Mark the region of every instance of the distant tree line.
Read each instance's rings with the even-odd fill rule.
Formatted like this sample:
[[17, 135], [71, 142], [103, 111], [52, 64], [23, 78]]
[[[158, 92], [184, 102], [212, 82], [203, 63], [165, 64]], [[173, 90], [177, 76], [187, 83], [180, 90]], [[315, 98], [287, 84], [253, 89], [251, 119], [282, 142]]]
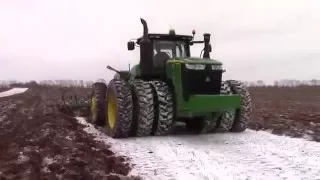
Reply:
[[[94, 82], [95, 81], [74, 80], [47, 80], [37, 81], [21, 82], [14, 80], [11, 80], [7, 81], [0, 81], [0, 87], [7, 87], [14, 86], [14, 87], [26, 85], [35, 85], [35, 84], [47, 86], [51, 86], [70, 87], [91, 87]], [[274, 83], [270, 85], [270, 84], [267, 85], [263, 80], [253, 81], [244, 81], [245, 85], [251, 87], [264, 87], [268, 86], [285, 87], [306, 86], [320, 86], [320, 80], [313, 79], [311, 80], [297, 80], [283, 79], [285, 80], [280, 80], [274, 81]], [[102, 82], [106, 83], [107, 82], [103, 79], [99, 79], [95, 82]]]
[[15, 80], [12, 80], [8, 81], [0, 81], [0, 87], [6, 87], [15, 86], [32, 85], [39, 84], [37, 85], [51, 86], [70, 87], [91, 87], [94, 82], [94, 81], [75, 80], [48, 80], [34, 81], [34, 80], [27, 82], [20, 82]]
[[320, 80], [313, 79], [311, 80], [297, 80], [283, 79], [285, 80], [280, 80], [274, 81], [274, 83], [270, 85], [271, 84], [267, 85], [266, 84], [263, 80], [253, 81], [245, 81], [245, 84], [250, 87], [263, 87], [267, 86], [284, 87], [288, 87], [305, 86], [320, 86]]

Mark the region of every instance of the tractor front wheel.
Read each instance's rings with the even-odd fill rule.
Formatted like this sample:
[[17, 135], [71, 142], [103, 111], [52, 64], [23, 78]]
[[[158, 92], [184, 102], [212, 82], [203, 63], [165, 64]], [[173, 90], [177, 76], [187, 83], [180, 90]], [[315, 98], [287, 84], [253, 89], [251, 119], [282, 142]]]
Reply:
[[[234, 109], [231, 109], [223, 113], [221, 119], [220, 118], [217, 122], [217, 125], [215, 131], [218, 132], [229, 132], [231, 128], [235, 118], [236, 112]], [[232, 95], [233, 93], [230, 83], [227, 81], [223, 81], [221, 85], [220, 94], [227, 95]]]
[[228, 80], [230, 81], [226, 81], [230, 84], [233, 94], [237, 94], [240, 95], [241, 99], [241, 105], [240, 110], [236, 112], [236, 114], [232, 127], [230, 131], [233, 132], [242, 132], [246, 130], [251, 117], [252, 110], [251, 97], [249, 92], [247, 88], [242, 82], [233, 80]]
[[240, 96], [241, 100], [241, 106], [239, 110], [230, 110], [226, 112], [222, 115], [222, 117], [218, 122], [218, 127], [217, 131], [225, 131], [238, 132], [242, 132], [246, 130], [247, 128], [248, 121], [250, 120], [252, 111], [251, 98], [248, 90], [244, 84], [242, 82], [233, 80], [228, 80], [223, 83], [228, 87], [224, 93], [225, 94], [236, 94]]

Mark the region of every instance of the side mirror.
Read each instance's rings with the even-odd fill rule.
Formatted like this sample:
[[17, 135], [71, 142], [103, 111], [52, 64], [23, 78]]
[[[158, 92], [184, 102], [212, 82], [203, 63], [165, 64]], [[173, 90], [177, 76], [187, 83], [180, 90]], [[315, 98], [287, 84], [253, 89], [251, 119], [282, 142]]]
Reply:
[[210, 43], [209, 46], [209, 52], [212, 52], [212, 47]]
[[129, 51], [136, 49], [135, 48], [135, 42], [131, 41], [130, 40], [127, 44], [127, 47]]

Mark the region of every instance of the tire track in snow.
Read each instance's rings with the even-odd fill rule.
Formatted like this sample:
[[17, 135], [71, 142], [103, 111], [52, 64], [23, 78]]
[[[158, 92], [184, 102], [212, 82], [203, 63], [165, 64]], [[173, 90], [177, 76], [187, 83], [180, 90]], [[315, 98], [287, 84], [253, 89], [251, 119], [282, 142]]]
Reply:
[[168, 179], [208, 180], [217, 179], [311, 179], [320, 179], [320, 143], [300, 139], [274, 135], [267, 132], [247, 130], [245, 133], [230, 133], [199, 135], [187, 135], [159, 137], [149, 137], [122, 139], [114, 139], [110, 138], [96, 129], [90, 124], [86, 123], [83, 118], [77, 118], [80, 123], [88, 125], [85, 129], [88, 133], [95, 134], [97, 140], [103, 141], [112, 145], [112, 149], [122, 155], [130, 157], [135, 169], [140, 175], [146, 179], [159, 179], [163, 180]]

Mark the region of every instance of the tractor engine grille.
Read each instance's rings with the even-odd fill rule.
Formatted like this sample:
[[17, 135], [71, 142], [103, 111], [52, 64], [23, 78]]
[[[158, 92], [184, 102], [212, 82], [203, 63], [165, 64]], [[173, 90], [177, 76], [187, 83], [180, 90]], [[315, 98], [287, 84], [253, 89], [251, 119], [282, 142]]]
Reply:
[[182, 83], [184, 98], [186, 98], [190, 95], [194, 95], [198, 94], [201, 95], [208, 94], [206, 95], [220, 94], [221, 83], [222, 79], [222, 71], [220, 70], [213, 70], [211, 69], [211, 65], [206, 65], [206, 68], [203, 70], [195, 70], [187, 69], [185, 65], [182, 65]]

